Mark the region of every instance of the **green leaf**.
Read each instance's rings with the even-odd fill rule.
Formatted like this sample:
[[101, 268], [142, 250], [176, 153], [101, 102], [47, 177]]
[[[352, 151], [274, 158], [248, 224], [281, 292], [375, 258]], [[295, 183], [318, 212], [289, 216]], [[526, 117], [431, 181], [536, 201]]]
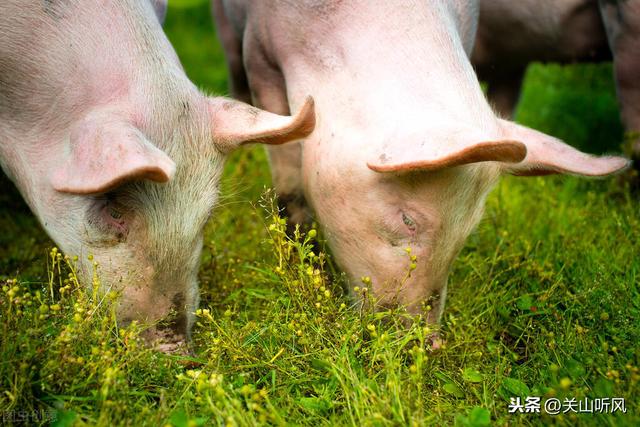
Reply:
[[435, 373], [434, 371], [434, 376], [442, 381], [446, 383], [451, 381], [449, 377], [445, 374], [443, 372], [437, 371]]
[[503, 388], [514, 396], [524, 397], [530, 394], [530, 390], [528, 386], [524, 383], [516, 379], [512, 378], [504, 378], [501, 387]]
[[328, 411], [331, 407], [331, 403], [326, 400], [326, 399], [318, 397], [303, 397], [298, 400], [298, 402], [304, 409], [312, 411], [323, 412]]
[[171, 424], [175, 427], [189, 427], [196, 426], [196, 427], [204, 425], [207, 423], [208, 419], [203, 417], [197, 418], [190, 418], [184, 410], [178, 410], [171, 415], [169, 420]]
[[175, 427], [186, 427], [188, 426], [188, 422], [189, 420], [187, 415], [184, 410], [178, 410], [171, 415], [169, 420], [171, 424]]
[[328, 362], [321, 359], [313, 359], [311, 362], [311, 366], [316, 369], [320, 371], [324, 371], [331, 372], [332, 365]]
[[443, 388], [444, 391], [454, 396], [459, 398], [463, 398], [464, 397], [464, 393], [463, 392], [456, 384], [449, 382], [444, 385]]
[[52, 420], [51, 427], [67, 427], [72, 426], [77, 416], [77, 415], [74, 411], [57, 410], [51, 419]]
[[244, 385], [245, 384], [245, 380], [244, 376], [240, 375], [238, 375], [233, 379], [232, 383], [234, 387], [238, 388]]
[[614, 383], [604, 378], [600, 378], [595, 384], [594, 389], [594, 394], [597, 396], [612, 396], [614, 393]]
[[502, 319], [506, 321], [507, 320], [509, 320], [511, 316], [510, 315], [511, 313], [509, 309], [505, 307], [501, 306], [500, 305], [497, 309], [497, 312]]
[[566, 363], [566, 368], [568, 372], [573, 379], [578, 379], [584, 377], [586, 370], [584, 366], [580, 363], [577, 361], [573, 359], [569, 359]]
[[474, 427], [481, 427], [490, 425], [491, 417], [490, 412], [486, 408], [478, 407], [474, 407], [470, 412], [467, 418], [469, 426]]
[[473, 383], [478, 383], [482, 382], [483, 378], [483, 375], [478, 371], [470, 368], [466, 368], [463, 372], [462, 376], [465, 381]]
[[532, 297], [527, 294], [522, 296], [517, 300], [516, 305], [520, 310], [525, 311], [529, 311], [532, 306], [534, 305]]
[[[240, 292], [252, 297], [260, 299], [271, 299], [275, 297], [276, 293], [272, 290], [268, 289], [250, 288], [241, 288]], [[237, 299], [237, 294], [236, 297]]]

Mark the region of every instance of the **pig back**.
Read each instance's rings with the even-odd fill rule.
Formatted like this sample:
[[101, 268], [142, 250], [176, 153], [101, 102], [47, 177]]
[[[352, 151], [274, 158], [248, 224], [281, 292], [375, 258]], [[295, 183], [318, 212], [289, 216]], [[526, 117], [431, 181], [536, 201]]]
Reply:
[[131, 92], [130, 88], [151, 83], [160, 67], [170, 70], [179, 68], [172, 49], [163, 35], [151, 2], [128, 0], [102, 2], [95, 0], [3, 0], [0, 4], [0, 124], [9, 125], [18, 133], [65, 129], [70, 121], [63, 122], [62, 118], [74, 119], [89, 106], [108, 103]]

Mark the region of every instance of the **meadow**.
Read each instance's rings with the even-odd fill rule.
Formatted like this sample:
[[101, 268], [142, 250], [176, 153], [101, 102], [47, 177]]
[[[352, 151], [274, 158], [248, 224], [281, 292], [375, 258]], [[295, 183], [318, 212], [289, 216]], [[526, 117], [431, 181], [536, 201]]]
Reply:
[[[220, 205], [207, 226], [200, 275], [202, 299], [194, 332], [194, 356], [167, 355], [145, 347], [137, 336], [144, 325], [119, 326], [113, 314], [116, 295], [87, 292], [75, 275], [73, 258], [58, 253], [6, 177], [0, 177], [0, 415], [4, 424], [199, 426], [204, 425], [328, 425], [381, 426], [409, 425], [504, 426], [629, 426], [640, 425], [640, 291], [640, 205], [638, 192], [630, 188], [628, 176], [602, 180], [585, 180], [572, 177], [504, 178], [488, 199], [485, 217], [454, 264], [441, 330], [446, 345], [432, 353], [424, 343], [432, 330], [418, 323], [406, 330], [401, 310], [378, 312], [356, 307], [343, 293], [343, 280], [325, 250], [319, 230], [288, 237], [274, 201], [266, 155], [260, 146], [234, 152], [225, 168]], [[516, 118], [520, 122], [552, 134], [590, 153], [621, 152], [623, 140], [610, 64], [566, 66], [536, 64], [529, 69]], [[211, 93], [227, 94], [227, 73], [206, 2], [191, 1], [170, 7], [165, 28], [189, 75], [196, 84]], [[528, 396], [560, 399], [625, 398], [626, 413], [508, 413], [510, 398]], [[359, 291], [367, 298], [365, 282]]]

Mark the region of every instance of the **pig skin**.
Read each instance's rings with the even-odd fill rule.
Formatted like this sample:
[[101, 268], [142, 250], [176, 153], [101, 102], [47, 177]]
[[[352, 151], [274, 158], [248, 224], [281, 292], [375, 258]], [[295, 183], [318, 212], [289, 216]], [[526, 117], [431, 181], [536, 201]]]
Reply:
[[168, 352], [181, 346], [188, 338], [198, 300], [197, 276], [202, 243], [203, 228], [218, 197], [218, 184], [226, 154], [241, 144], [255, 142], [279, 144], [308, 135], [316, 123], [312, 99], [307, 100], [296, 117], [278, 116], [230, 99], [206, 97], [187, 79], [175, 53], [160, 26], [166, 10], [166, 1], [128, 0], [3, 0], [0, 4], [0, 167], [14, 183], [49, 235], [67, 255], [79, 255], [79, 271], [83, 281], [92, 286], [95, 266], [103, 291], [119, 291], [118, 319], [122, 325], [134, 320], [151, 324], [144, 336]]
[[317, 122], [315, 131], [301, 143], [269, 149], [275, 188], [284, 200], [307, 200], [309, 211], [288, 212], [297, 221], [304, 221], [312, 211], [322, 228], [337, 265], [345, 272], [351, 287], [360, 286], [363, 275], [371, 277], [370, 289], [380, 306], [401, 305], [433, 324], [438, 322], [443, 310], [451, 264], [482, 215], [484, 199], [501, 174], [534, 175], [565, 173], [599, 177], [627, 168], [628, 160], [618, 157], [593, 157], [578, 151], [549, 136], [498, 118], [487, 102], [469, 60], [475, 38], [479, 7], [477, 1], [419, 1], [261, 0], [217, 0], [213, 2], [218, 34], [227, 55], [233, 96], [280, 115], [299, 108], [308, 92], [316, 100]]
[[631, 152], [636, 161], [636, 168], [640, 167], [640, 136], [640, 58], [640, 0], [524, 0], [520, 1], [500, 0], [480, 0], [480, 15], [477, 41], [472, 56], [472, 61], [480, 79], [488, 83], [488, 96], [495, 109], [504, 117], [512, 117], [519, 96], [522, 82], [526, 68], [531, 61], [564, 63], [614, 61], [614, 73], [623, 124], [631, 137]]

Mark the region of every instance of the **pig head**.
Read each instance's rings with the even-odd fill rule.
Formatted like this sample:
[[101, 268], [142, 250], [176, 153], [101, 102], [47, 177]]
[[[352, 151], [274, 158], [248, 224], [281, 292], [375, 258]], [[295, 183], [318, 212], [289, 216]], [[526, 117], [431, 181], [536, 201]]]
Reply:
[[186, 77], [173, 50], [162, 31], [156, 14], [163, 11], [148, 1], [5, 0], [0, 6], [0, 164], [7, 175], [12, 179], [47, 232], [66, 254], [79, 256], [79, 269], [86, 282], [92, 283], [95, 267], [103, 289], [122, 293], [118, 309], [119, 319], [124, 323], [135, 319], [151, 323], [173, 314], [165, 326], [156, 325], [146, 332], [150, 340], [161, 339], [166, 350], [186, 339], [198, 300], [197, 276], [203, 228], [218, 197], [218, 186], [225, 154], [242, 144], [258, 142], [276, 144], [306, 136], [314, 127], [313, 103], [309, 99], [296, 117], [279, 116], [236, 101], [204, 96]]
[[[251, 2], [228, 0], [213, 3], [220, 37], [226, 50], [236, 96], [246, 99], [251, 96], [257, 105], [282, 114], [299, 108], [308, 92], [316, 100], [317, 120], [316, 130], [300, 144], [277, 147], [270, 151], [276, 189], [290, 201], [303, 194], [322, 226], [336, 262], [346, 274], [352, 286], [367, 286], [381, 305], [405, 305], [411, 313], [424, 315], [430, 323], [439, 320], [446, 294], [447, 279], [452, 262], [481, 217], [485, 198], [501, 174], [532, 175], [555, 173], [602, 176], [625, 168], [628, 160], [617, 157], [593, 157], [580, 152], [547, 135], [497, 118], [487, 103], [469, 61], [476, 28], [478, 5], [473, 1], [271, 1]], [[293, 211], [290, 216], [305, 217]]]

